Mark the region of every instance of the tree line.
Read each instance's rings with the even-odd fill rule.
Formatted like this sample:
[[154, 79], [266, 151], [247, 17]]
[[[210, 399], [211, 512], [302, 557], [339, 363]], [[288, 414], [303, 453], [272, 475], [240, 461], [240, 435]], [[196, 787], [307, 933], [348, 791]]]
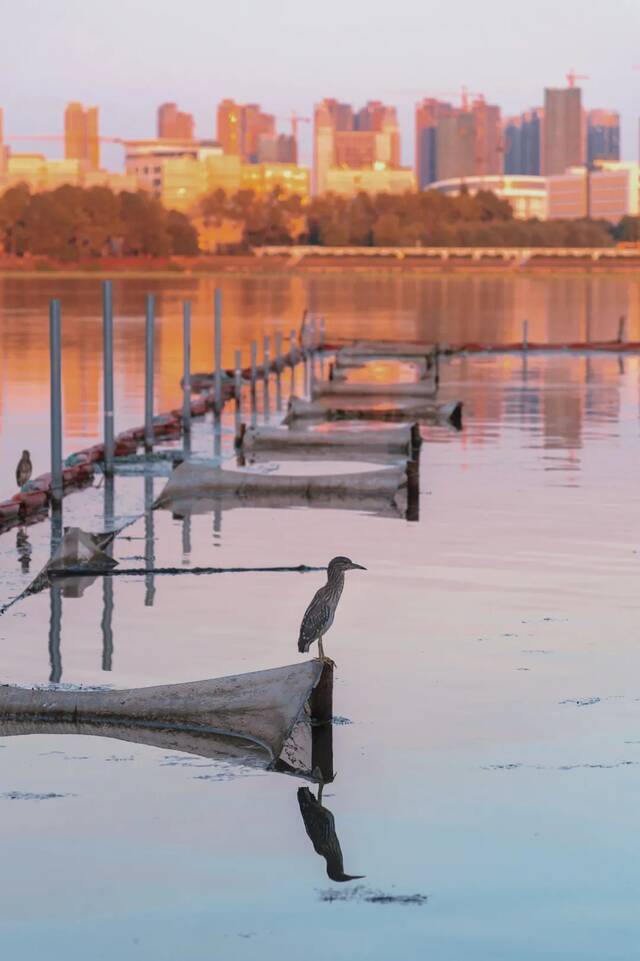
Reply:
[[105, 256], [143, 256], [161, 257], [173, 254], [193, 255], [198, 253], [197, 231], [184, 214], [164, 208], [158, 200], [146, 192], [124, 192], [116, 194], [111, 189], [99, 186], [87, 188], [65, 185], [50, 191], [31, 193], [24, 183], [7, 190], [0, 198], [0, 243], [5, 253], [20, 256], [25, 254], [42, 255], [70, 261]]
[[0, 198], [0, 248], [9, 255], [42, 255], [70, 261], [105, 256], [193, 256], [199, 252], [196, 225], [231, 220], [241, 224], [243, 241], [227, 251], [231, 253], [262, 245], [383, 246], [610, 246], [619, 241], [640, 241], [640, 218], [625, 217], [617, 224], [592, 220], [540, 221], [515, 219], [510, 204], [488, 191], [454, 197], [431, 191], [398, 195], [361, 193], [351, 198], [329, 195], [304, 200], [297, 196], [287, 196], [277, 190], [264, 197], [245, 189], [229, 196], [219, 189], [198, 201], [190, 216], [163, 207], [158, 199], [144, 191], [115, 193], [107, 187], [62, 186], [54, 190], [32, 194], [24, 183], [7, 190]]

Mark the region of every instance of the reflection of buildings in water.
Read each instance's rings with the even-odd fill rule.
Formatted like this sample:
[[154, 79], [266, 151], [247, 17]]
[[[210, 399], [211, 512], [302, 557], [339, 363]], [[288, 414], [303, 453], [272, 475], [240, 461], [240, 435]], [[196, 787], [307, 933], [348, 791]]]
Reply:
[[314, 849], [326, 862], [326, 871], [329, 878], [334, 881], [341, 882], [357, 879], [363, 877], [359, 875], [349, 875], [344, 873], [343, 857], [339, 841], [336, 832], [334, 816], [330, 810], [322, 805], [322, 785], [318, 790], [318, 798], [314, 797], [310, 789], [306, 787], [299, 788], [297, 792], [298, 801], [306, 832], [312, 842]]

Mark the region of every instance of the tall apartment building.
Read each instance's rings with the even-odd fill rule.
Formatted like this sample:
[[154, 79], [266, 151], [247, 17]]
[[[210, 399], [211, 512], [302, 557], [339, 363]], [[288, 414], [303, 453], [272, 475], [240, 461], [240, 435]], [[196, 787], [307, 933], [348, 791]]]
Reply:
[[157, 114], [157, 138], [188, 140], [194, 139], [194, 120], [192, 115], [178, 110], [177, 104], [172, 102], [163, 103], [158, 109]]
[[455, 114], [455, 109], [450, 103], [427, 97], [416, 105], [415, 122], [415, 171], [419, 189], [424, 189], [430, 184], [438, 180], [437, 165], [437, 130], [440, 119]]
[[484, 98], [479, 97], [457, 109], [448, 103], [429, 98], [416, 105], [416, 175], [421, 189], [434, 182], [459, 177], [496, 175], [502, 173], [502, 137], [500, 107], [485, 103]]
[[543, 108], [533, 108], [518, 116], [505, 119], [503, 131], [504, 147], [504, 174], [519, 175], [517, 174], [540, 175], [542, 167], [543, 134]]
[[295, 138], [291, 135], [281, 134], [273, 136], [262, 134], [258, 138], [258, 147], [257, 151], [259, 163], [268, 162], [288, 163], [297, 164], [297, 147]]
[[66, 108], [64, 118], [65, 142], [65, 160], [78, 160], [83, 170], [93, 171], [99, 169], [100, 163], [100, 154], [98, 120], [98, 107], [84, 107], [80, 102], [70, 102]]
[[4, 117], [3, 108], [0, 106], [0, 176], [4, 174], [6, 170], [8, 157], [8, 149], [4, 143]]
[[400, 167], [400, 134], [395, 108], [383, 104], [379, 101], [370, 101], [362, 108], [354, 113], [352, 106], [329, 98], [316, 105], [314, 112], [314, 178], [313, 189], [315, 193], [323, 193], [327, 188], [327, 175], [332, 168], [363, 170], [379, 164], [381, 167], [395, 169]]
[[609, 110], [594, 109], [589, 111], [587, 118], [587, 159], [589, 166], [593, 167], [596, 161], [620, 161], [620, 117], [617, 112]]
[[258, 163], [260, 136], [275, 137], [276, 133], [275, 116], [261, 112], [259, 104], [239, 104], [231, 99], [225, 99], [217, 107], [217, 138], [225, 154], [239, 155], [245, 163]]
[[563, 174], [568, 167], [584, 164], [586, 159], [584, 121], [581, 99], [581, 90], [577, 87], [545, 88], [543, 166], [542, 173], [546, 176]]

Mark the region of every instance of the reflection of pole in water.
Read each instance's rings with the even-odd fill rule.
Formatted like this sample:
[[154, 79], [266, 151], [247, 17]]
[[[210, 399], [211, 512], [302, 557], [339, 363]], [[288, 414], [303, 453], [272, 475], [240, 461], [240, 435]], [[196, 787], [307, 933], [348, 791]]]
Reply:
[[[111, 671], [113, 658], [113, 638], [112, 623], [114, 600], [114, 579], [108, 576], [103, 578], [103, 609], [101, 623], [102, 645], [102, 671]], [[104, 531], [111, 531], [114, 527], [114, 476], [109, 474], [104, 477]], [[112, 543], [104, 549], [108, 554], [112, 556]]]
[[256, 385], [257, 375], [257, 344], [255, 340], [250, 344], [250, 389], [251, 411], [251, 424], [254, 428], [257, 423], [257, 389]]
[[264, 418], [267, 423], [270, 419], [270, 336], [265, 336], [263, 342], [263, 395], [264, 399], [263, 408]]
[[221, 417], [220, 413], [214, 410], [213, 416], [214, 434], [214, 458], [218, 464], [221, 457]]
[[22, 572], [24, 574], [28, 573], [30, 569], [31, 556], [32, 550], [27, 531], [23, 526], [17, 529], [16, 542], [16, 548]]
[[50, 610], [49, 633], [49, 649], [50, 671], [49, 681], [52, 683], [59, 683], [62, 676], [61, 645], [61, 633], [62, 599], [61, 589], [53, 584], [50, 588]]
[[186, 563], [191, 552], [191, 516], [190, 512], [186, 512], [182, 520], [182, 543], [183, 563]]
[[213, 540], [214, 546], [219, 547], [221, 543], [222, 510], [220, 506], [215, 506], [213, 513]]
[[112, 577], [106, 576], [103, 579], [103, 610], [101, 622], [102, 644], [102, 671], [112, 671], [113, 649], [113, 636], [112, 623], [114, 594], [113, 596], [114, 580]]
[[155, 592], [154, 577], [152, 570], [155, 565], [154, 544], [154, 516], [152, 507], [153, 503], [153, 476], [145, 472], [144, 482], [145, 524], [145, 566], [147, 570], [145, 577], [145, 606], [153, 606]]
[[291, 397], [295, 395], [296, 381], [296, 365], [294, 361], [296, 348], [296, 332], [292, 329], [290, 332], [290, 351], [291, 369], [290, 392]]
[[282, 408], [282, 385], [281, 381], [282, 365], [282, 335], [279, 331], [275, 336], [276, 383], [276, 408], [279, 412]]
[[591, 343], [592, 333], [592, 278], [588, 275], [585, 279], [585, 343]]

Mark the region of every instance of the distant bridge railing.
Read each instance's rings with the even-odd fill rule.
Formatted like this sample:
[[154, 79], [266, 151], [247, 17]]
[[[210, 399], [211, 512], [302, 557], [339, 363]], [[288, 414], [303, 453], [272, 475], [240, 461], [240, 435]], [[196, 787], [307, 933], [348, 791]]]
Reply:
[[535, 257], [562, 259], [588, 260], [596, 262], [602, 259], [617, 260], [634, 260], [640, 258], [640, 249], [608, 247], [403, 247], [332, 247], [307, 245], [252, 247], [255, 257], [287, 257], [290, 267], [307, 257], [340, 258], [375, 257], [394, 258], [398, 260], [426, 258], [445, 262], [452, 259], [463, 259], [477, 261], [488, 258], [517, 263], [523, 265]]

